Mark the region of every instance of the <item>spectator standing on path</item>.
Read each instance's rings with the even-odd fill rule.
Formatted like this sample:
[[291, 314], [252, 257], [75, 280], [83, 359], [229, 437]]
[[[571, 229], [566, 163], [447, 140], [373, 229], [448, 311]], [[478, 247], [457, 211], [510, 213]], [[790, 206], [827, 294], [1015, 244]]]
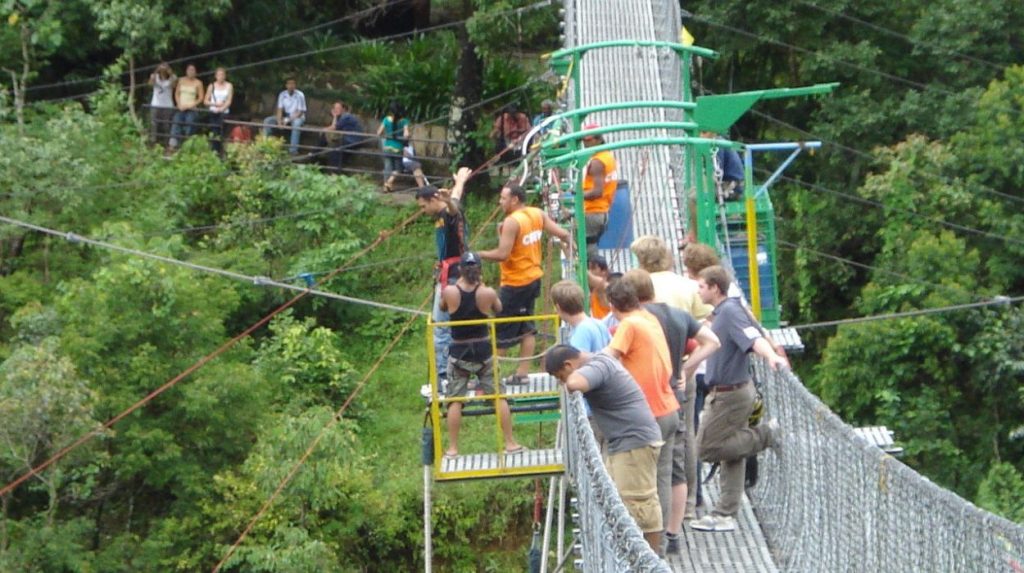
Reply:
[[297, 155], [301, 136], [301, 127], [305, 124], [307, 109], [306, 99], [303, 92], [297, 89], [297, 84], [295, 78], [288, 78], [285, 83], [285, 89], [279, 93], [275, 108], [275, 115], [264, 118], [263, 134], [269, 137], [274, 126], [283, 127], [290, 126], [291, 130], [289, 150], [290, 155]]
[[[532, 127], [536, 127], [540, 125], [553, 114], [555, 105], [553, 101], [546, 99], [542, 101], [540, 107], [541, 111], [533, 117], [531, 124]], [[552, 127], [549, 125], [538, 132], [538, 135], [543, 135]]]
[[670, 518], [671, 500], [672, 456], [675, 434], [679, 421], [678, 411], [680, 406], [670, 385], [672, 371], [671, 358], [667, 342], [657, 318], [641, 307], [635, 288], [624, 278], [608, 286], [607, 291], [613, 314], [619, 321], [606, 352], [621, 361], [640, 387], [656, 420], [664, 444], [658, 458], [658, 475], [657, 486], [663, 524]]
[[[454, 185], [451, 190], [434, 188], [430, 186], [418, 188], [416, 192], [416, 201], [425, 214], [435, 219], [435, 238], [438, 260], [435, 266], [435, 276], [438, 280], [436, 288], [432, 317], [433, 322], [446, 322], [450, 320], [449, 314], [441, 309], [442, 292], [445, 287], [455, 283], [459, 276], [460, 257], [466, 250], [467, 245], [468, 227], [461, 207], [461, 199], [465, 185], [473, 172], [464, 166], [454, 176]], [[447, 376], [447, 368], [452, 329], [445, 327], [434, 327], [434, 345], [436, 365], [439, 385]]]
[[198, 114], [198, 106], [203, 102], [204, 94], [204, 86], [202, 81], [198, 79], [196, 66], [189, 63], [186, 67], [186, 76], [177, 81], [175, 89], [175, 98], [177, 110], [174, 115], [169, 144], [170, 149], [177, 149], [182, 141], [178, 138], [191, 136], [195, 131], [195, 126]]
[[709, 388], [704, 415], [697, 438], [700, 458], [704, 461], [720, 463], [721, 494], [716, 507], [702, 518], [691, 522], [691, 528], [700, 531], [731, 531], [735, 529], [735, 516], [738, 512], [743, 493], [746, 458], [768, 447], [781, 448], [782, 432], [775, 418], [752, 428], [747, 421], [754, 408], [755, 390], [751, 377], [748, 353], [752, 351], [765, 359], [773, 370], [789, 366], [787, 360], [775, 353], [756, 323], [738, 301], [727, 296], [732, 277], [722, 266], [712, 266], [701, 271], [698, 279], [700, 296], [706, 303], [714, 306], [712, 329], [722, 343], [722, 348], [708, 359], [706, 381]]
[[[596, 153], [587, 163], [583, 184], [583, 190], [586, 236], [587, 245], [595, 245], [607, 227], [609, 211], [614, 198], [617, 187], [617, 163], [611, 152], [606, 150]], [[590, 135], [583, 138], [582, 142], [585, 147], [592, 147], [605, 143], [602, 135]], [[599, 124], [591, 123], [582, 127], [583, 131], [599, 129]]]
[[557, 345], [548, 351], [545, 358], [545, 370], [560, 381], [568, 391], [581, 391], [590, 405], [594, 421], [604, 435], [607, 445], [604, 461], [605, 467], [628, 511], [642, 531], [652, 550], [660, 552], [660, 532], [664, 526], [657, 496], [657, 463], [662, 445], [659, 428], [637, 383], [618, 361], [603, 353], [588, 354], [568, 345]]
[[[699, 365], [721, 346], [719, 340], [709, 327], [700, 323], [688, 313], [662, 303], [654, 302], [654, 287], [649, 274], [641, 269], [633, 269], [624, 274], [623, 280], [633, 286], [642, 307], [656, 317], [668, 344], [672, 369], [671, 386], [680, 405], [679, 421], [674, 438], [672, 458], [670, 517], [665, 524], [667, 542], [666, 553], [678, 553], [680, 549], [678, 538], [685, 516], [689, 484], [695, 484], [699, 479], [696, 470], [696, 454], [692, 447], [693, 441], [685, 435], [694, 433], [686, 416], [688, 412], [687, 386], [692, 385], [692, 376]], [[683, 358], [686, 353], [687, 344], [692, 338], [696, 343], [696, 347], [690, 354], [684, 365]]]
[[[543, 233], [546, 232], [563, 241], [563, 248], [571, 243], [570, 233], [561, 227], [539, 208], [528, 206], [526, 192], [518, 183], [510, 181], [500, 191], [499, 204], [506, 216], [499, 226], [499, 243], [496, 248], [479, 252], [480, 258], [501, 263], [500, 294], [503, 307], [500, 317], [524, 317], [533, 315], [536, 300], [540, 294], [541, 280], [544, 274], [541, 264]], [[497, 326], [499, 356], [504, 356], [511, 347], [520, 345], [520, 359], [516, 373], [505, 380], [506, 384], [523, 384], [527, 382], [531, 360], [535, 347], [535, 327], [532, 321], [505, 322]]]
[[[480, 387], [485, 394], [494, 394], [493, 360], [492, 347], [487, 324], [452, 326], [452, 342], [448, 368], [450, 374], [449, 397], [467, 396], [470, 378], [476, 375]], [[460, 259], [461, 275], [454, 285], [445, 286], [443, 293], [442, 310], [450, 313], [452, 320], [465, 321], [485, 319], [501, 310], [501, 303], [495, 291], [482, 283], [480, 259], [474, 252], [465, 252]], [[445, 457], [458, 456], [458, 439], [463, 403], [454, 401], [448, 405], [447, 420], [449, 444]], [[511, 414], [507, 401], [500, 398], [497, 408], [504, 439], [506, 454], [521, 453], [526, 449], [516, 442], [512, 434]], [[504, 387], [498, 387], [501, 393], [505, 392]]]
[[150, 106], [150, 117], [151, 121], [150, 130], [151, 142], [162, 144], [169, 136], [175, 111], [174, 94], [177, 78], [170, 67], [166, 62], [161, 62], [149, 77], [148, 84], [153, 87], [153, 91]]
[[404, 117], [404, 110], [398, 102], [392, 101], [389, 105], [387, 113], [381, 121], [377, 134], [381, 139], [381, 147], [383, 152], [384, 174], [384, 191], [390, 193], [393, 189], [394, 180], [397, 172], [401, 172], [402, 168], [403, 153], [410, 136], [410, 121]]
[[339, 175], [342, 171], [345, 151], [360, 145], [364, 141], [363, 126], [357, 117], [351, 113], [350, 105], [341, 101], [337, 101], [332, 104], [330, 124], [325, 127], [319, 142], [320, 147], [332, 147], [328, 155], [328, 163]]
[[530, 120], [526, 114], [519, 110], [515, 104], [509, 104], [504, 107], [499, 115], [495, 120], [489, 136], [496, 144], [496, 153], [503, 153], [502, 158], [503, 162], [518, 160], [521, 156], [519, 147], [522, 143], [522, 139], [531, 128]]
[[222, 66], [215, 69], [215, 80], [206, 92], [205, 103], [209, 111], [209, 128], [214, 137], [212, 144], [213, 150], [219, 154], [223, 149], [223, 121], [226, 115], [230, 113], [230, 108], [234, 94], [232, 84], [227, 81], [226, 69]]

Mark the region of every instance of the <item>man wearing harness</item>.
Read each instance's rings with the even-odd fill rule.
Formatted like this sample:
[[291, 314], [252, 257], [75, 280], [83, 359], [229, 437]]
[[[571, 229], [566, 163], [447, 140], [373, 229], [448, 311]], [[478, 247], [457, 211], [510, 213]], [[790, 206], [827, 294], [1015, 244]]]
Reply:
[[[429, 186], [418, 188], [415, 193], [416, 201], [425, 214], [435, 218], [435, 232], [438, 260], [436, 267], [436, 275], [438, 281], [436, 286], [432, 316], [433, 322], [445, 322], [449, 320], [448, 314], [441, 310], [442, 289], [446, 286], [454, 284], [459, 275], [459, 259], [466, 249], [467, 226], [464, 215], [460, 207], [460, 201], [465, 185], [472, 173], [471, 169], [463, 167], [454, 176], [454, 186], [450, 191]], [[434, 347], [437, 373], [439, 386], [447, 376], [448, 350], [451, 341], [451, 333], [449, 327], [434, 327]]]
[[699, 273], [698, 285], [701, 298], [705, 303], [714, 306], [712, 330], [721, 342], [721, 349], [707, 359], [706, 384], [709, 388], [697, 440], [700, 458], [705, 461], [720, 463], [721, 494], [717, 505], [712, 512], [690, 523], [693, 529], [701, 531], [731, 531], [735, 529], [735, 516], [738, 512], [743, 493], [746, 458], [770, 447], [780, 453], [782, 434], [778, 422], [774, 419], [751, 428], [748, 419], [754, 408], [755, 390], [751, 379], [748, 353], [752, 351], [765, 359], [774, 370], [788, 366], [787, 360], [776, 354], [753, 320], [738, 301], [727, 296], [732, 278], [725, 269], [717, 265], [706, 268]]
[[[494, 394], [492, 346], [487, 323], [463, 326], [453, 326], [448, 368], [450, 397], [467, 396], [470, 378], [475, 375], [479, 382], [479, 386], [485, 394]], [[462, 255], [460, 265], [461, 275], [455, 284], [444, 287], [441, 309], [450, 313], [452, 321], [465, 321], [486, 319], [503, 308], [494, 290], [482, 284], [480, 260], [476, 253], [467, 252]], [[454, 401], [448, 405], [447, 422], [449, 445], [445, 457], [458, 456], [458, 439], [463, 403]], [[497, 408], [505, 443], [505, 454], [521, 453], [525, 449], [516, 442], [512, 434], [511, 415], [507, 401], [500, 399]]]
[[[497, 248], [478, 252], [481, 259], [500, 262], [501, 274], [500, 296], [503, 307], [499, 317], [524, 317], [533, 315], [535, 302], [540, 293], [541, 278], [544, 274], [541, 265], [542, 238], [545, 231], [568, 244], [571, 239], [570, 233], [560, 227], [540, 209], [526, 205], [526, 192], [519, 184], [510, 181], [501, 190], [499, 204], [507, 216], [499, 227], [500, 238]], [[509, 348], [520, 344], [520, 360], [516, 374], [505, 379], [505, 384], [524, 384], [528, 382], [530, 359], [535, 349], [534, 326], [532, 321], [504, 323], [497, 325], [498, 347], [500, 356]]]

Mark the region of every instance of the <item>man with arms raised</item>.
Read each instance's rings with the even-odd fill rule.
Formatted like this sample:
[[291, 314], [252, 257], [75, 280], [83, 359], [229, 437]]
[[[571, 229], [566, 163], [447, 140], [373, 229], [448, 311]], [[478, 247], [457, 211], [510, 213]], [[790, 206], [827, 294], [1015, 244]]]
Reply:
[[[467, 225], [460, 203], [465, 185], [472, 173], [470, 169], [463, 167], [454, 176], [455, 183], [452, 189], [438, 189], [432, 186], [419, 187], [415, 194], [417, 203], [425, 214], [435, 218], [435, 238], [438, 260], [436, 264], [436, 275], [438, 282], [436, 287], [432, 320], [436, 322], [445, 322], [449, 320], [448, 313], [441, 310], [441, 295], [443, 287], [454, 284], [459, 275], [459, 259], [466, 250], [467, 238]], [[436, 365], [439, 385], [446, 376], [448, 357], [448, 347], [452, 341], [449, 327], [434, 327], [434, 344]]]

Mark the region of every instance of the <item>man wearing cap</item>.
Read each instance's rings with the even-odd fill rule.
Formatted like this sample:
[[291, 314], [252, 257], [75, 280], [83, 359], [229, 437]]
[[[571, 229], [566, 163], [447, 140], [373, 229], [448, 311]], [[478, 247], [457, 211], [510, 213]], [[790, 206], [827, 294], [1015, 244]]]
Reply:
[[[617, 186], [617, 164], [611, 152], [606, 150], [596, 153], [588, 162], [583, 183], [585, 223], [586, 227], [586, 241], [588, 245], [596, 244], [607, 226], [609, 212]], [[588, 135], [582, 140], [585, 147], [591, 147], [605, 143], [602, 135]], [[584, 131], [600, 129], [600, 125], [592, 123], [582, 126]]]
[[[543, 233], [547, 232], [568, 244], [571, 239], [570, 233], [560, 227], [539, 208], [527, 206], [526, 192], [517, 182], [509, 181], [500, 191], [499, 204], [506, 216], [499, 228], [499, 243], [497, 248], [478, 252], [481, 259], [500, 262], [501, 274], [500, 296], [503, 308], [500, 317], [524, 317], [533, 315], [535, 302], [540, 293], [541, 278], [544, 274], [541, 263]], [[530, 362], [526, 357], [532, 356], [535, 348], [534, 327], [532, 321], [505, 322], [497, 325], [498, 345], [499, 352], [504, 352], [513, 346], [520, 345], [520, 361], [515, 375], [505, 379], [506, 383], [523, 384], [528, 381]]]
[[[438, 280], [435, 292], [432, 320], [436, 322], [445, 322], [449, 320], [449, 315], [441, 310], [442, 288], [454, 283], [459, 275], [459, 259], [466, 249], [467, 224], [460, 206], [460, 201], [465, 185], [472, 173], [470, 169], [463, 167], [454, 176], [454, 185], [451, 190], [425, 186], [417, 189], [415, 195], [418, 204], [425, 214], [435, 218], [435, 236], [438, 259], [435, 267]], [[449, 327], [434, 327], [434, 349], [439, 385], [446, 376], [448, 360], [448, 348], [451, 342], [451, 336]]]
[[[448, 397], [462, 397], [468, 394], [469, 382], [473, 375], [477, 377], [480, 388], [486, 396], [494, 393], [492, 345], [487, 324], [475, 324], [463, 326], [453, 326], [448, 369], [449, 380]], [[468, 321], [486, 319], [501, 311], [503, 306], [495, 291], [482, 284], [480, 258], [476, 253], [466, 252], [460, 258], [460, 275], [454, 285], [445, 286], [442, 293], [441, 310], [449, 312], [452, 321]], [[454, 401], [448, 405], [447, 420], [449, 443], [445, 456], [454, 457], [458, 455], [458, 439], [463, 403]], [[512, 434], [511, 415], [507, 401], [500, 399], [497, 408], [504, 437], [506, 455], [520, 453], [525, 449], [516, 442]]]

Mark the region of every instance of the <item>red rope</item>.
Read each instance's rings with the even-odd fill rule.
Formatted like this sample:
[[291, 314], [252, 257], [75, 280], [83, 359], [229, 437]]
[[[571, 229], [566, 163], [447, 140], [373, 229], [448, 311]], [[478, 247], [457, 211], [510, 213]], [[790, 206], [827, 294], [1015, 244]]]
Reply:
[[[336, 413], [309, 445], [303, 454], [249, 522], [240, 535], [213, 569], [213, 573], [217, 573], [236, 551], [258, 521], [273, 504], [315, 450], [319, 443], [331, 428], [340, 422], [344, 413], [372, 376], [415, 321], [419, 320], [419, 315], [413, 315], [391, 341], [357, 386], [351, 393]], [[422, 310], [431, 301], [433, 294], [433, 288], [418, 308]]]
[[[103, 423], [100, 427], [85, 434], [61, 449], [49, 458], [0, 489], [0, 496], [6, 495], [36, 474], [52, 465], [74, 450], [117, 423], [184, 379], [197, 370], [226, 351], [253, 332], [267, 323], [275, 316], [287, 309], [309, 294], [309, 289], [298, 294], [222, 345], [212, 352], [204, 356], [179, 374], [172, 378], [120, 413]], [[377, 239], [351, 257], [348, 261], [325, 276], [318, 284], [326, 282], [349, 267], [355, 261], [381, 244], [395, 232], [399, 231], [421, 215], [420, 210], [399, 223], [393, 230], [380, 232]]]
[[[303, 454], [277, 486], [271, 495], [248, 523], [240, 535], [213, 569], [211, 573], [217, 573], [237, 550], [259, 520], [273, 504], [312, 454], [326, 433], [341, 420], [344, 413], [352, 402], [418, 317], [414, 314], [385, 348], [377, 360], [331, 419], [312, 441]], [[471, 245], [479, 238], [486, 227], [500, 211], [500, 206], [496, 206], [470, 240]], [[502, 150], [472, 172], [473, 175], [485, 169], [506, 151]], [[433, 288], [418, 308], [422, 310], [432, 300]]]

